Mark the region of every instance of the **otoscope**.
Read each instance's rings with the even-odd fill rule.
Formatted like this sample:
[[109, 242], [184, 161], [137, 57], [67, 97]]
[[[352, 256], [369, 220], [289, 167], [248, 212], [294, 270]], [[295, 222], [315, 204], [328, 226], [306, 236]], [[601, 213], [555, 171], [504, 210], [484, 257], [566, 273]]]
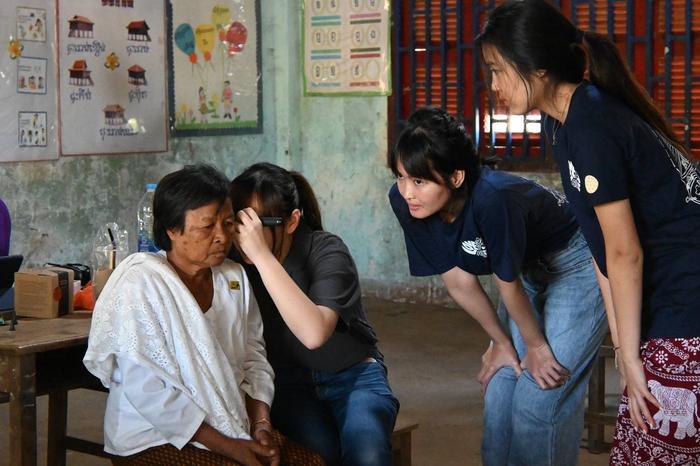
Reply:
[[283, 224], [283, 218], [281, 217], [270, 217], [262, 216], [264, 217], [260, 217], [261, 222], [263, 226], [267, 227], [271, 227], [281, 225]]

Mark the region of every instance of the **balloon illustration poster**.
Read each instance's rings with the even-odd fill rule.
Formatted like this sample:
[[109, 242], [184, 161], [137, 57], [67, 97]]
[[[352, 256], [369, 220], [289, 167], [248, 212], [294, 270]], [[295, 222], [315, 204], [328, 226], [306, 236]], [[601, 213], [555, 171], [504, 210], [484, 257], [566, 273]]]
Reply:
[[172, 134], [176, 136], [197, 136], [239, 133], [257, 133], [262, 131], [262, 99], [260, 65], [259, 0], [202, 0], [195, 2], [188, 0], [172, 0], [169, 18], [170, 56], [170, 119]]
[[61, 131], [61, 155], [71, 155], [158, 152], [167, 151], [166, 82], [166, 5], [164, 0], [58, 0], [58, 52], [59, 96]]

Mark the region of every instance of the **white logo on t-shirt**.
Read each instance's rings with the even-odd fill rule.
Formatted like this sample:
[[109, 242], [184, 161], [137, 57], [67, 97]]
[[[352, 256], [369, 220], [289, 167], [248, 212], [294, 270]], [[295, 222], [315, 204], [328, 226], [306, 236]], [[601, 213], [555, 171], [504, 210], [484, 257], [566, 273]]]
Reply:
[[541, 187], [547, 191], [556, 199], [558, 206], [561, 206], [567, 203], [568, 201], [564, 194], [563, 194], [556, 190], [547, 186], [542, 185], [538, 183]]
[[665, 138], [656, 131], [651, 129], [664, 148], [666, 153], [672, 164], [680, 176], [681, 180], [685, 186], [688, 195], [685, 199], [686, 203], [692, 202], [700, 205], [700, 174], [694, 165], [674, 146]]
[[477, 256], [482, 257], [487, 257], [487, 251], [482, 239], [480, 237], [476, 237], [473, 241], [462, 241], [462, 249], [468, 254]]
[[568, 161], [568, 165], [571, 183], [571, 184], [576, 190], [580, 192], [581, 188], [580, 183], [580, 178], [571, 161]]

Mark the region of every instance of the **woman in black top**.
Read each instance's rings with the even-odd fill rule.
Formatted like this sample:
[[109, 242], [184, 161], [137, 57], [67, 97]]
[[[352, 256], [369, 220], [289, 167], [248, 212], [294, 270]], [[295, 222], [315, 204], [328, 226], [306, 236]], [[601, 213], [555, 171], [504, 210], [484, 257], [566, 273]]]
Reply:
[[[410, 273], [415, 276], [440, 275], [449, 293], [456, 303], [475, 319], [490, 336], [492, 342], [482, 358], [482, 366], [478, 378], [484, 394], [484, 409], [481, 453], [483, 466], [575, 465], [578, 452], [578, 445], [584, 423], [584, 399], [593, 361], [606, 332], [605, 313], [587, 245], [563, 196], [528, 179], [483, 167], [464, 126], [446, 111], [436, 108], [419, 108], [410, 116], [387, 162], [397, 179], [389, 193], [390, 202], [404, 233]], [[491, 275], [500, 295], [500, 304], [497, 313], [480, 284], [478, 275]]]
[[[377, 349], [375, 333], [368, 323], [362, 306], [360, 288], [355, 266], [347, 248], [340, 238], [323, 230], [317, 202], [312, 189], [302, 175], [268, 163], [260, 163], [250, 167], [232, 181], [232, 199], [237, 218], [235, 244], [245, 263], [262, 314], [268, 358], [275, 371], [275, 396], [271, 412], [272, 421], [279, 430], [292, 439], [319, 452], [329, 465], [391, 465], [392, 457], [390, 440], [398, 408], [398, 402], [391, 392], [381, 354]], [[282, 217], [281, 225], [264, 227], [259, 217]]]
[[511, 113], [526, 114], [536, 108], [547, 115], [543, 126], [560, 169], [564, 190], [595, 258], [625, 389], [622, 399], [611, 457], [611, 464], [696, 464], [700, 454], [698, 399], [700, 383], [700, 248], [700, 174], [688, 160], [686, 150], [642, 86], [635, 79], [615, 45], [606, 36], [578, 29], [546, 0], [507, 1], [491, 13], [476, 43], [488, 69], [492, 89], [509, 107]]

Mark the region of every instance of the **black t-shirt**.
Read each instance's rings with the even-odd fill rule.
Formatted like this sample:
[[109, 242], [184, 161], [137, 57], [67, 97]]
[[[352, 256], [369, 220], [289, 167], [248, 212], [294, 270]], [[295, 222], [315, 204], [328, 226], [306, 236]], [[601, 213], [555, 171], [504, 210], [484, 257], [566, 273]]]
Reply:
[[[629, 198], [643, 254], [642, 338], [700, 337], [700, 174], [681, 153], [626, 106], [590, 83], [584, 82], [576, 90], [572, 98], [565, 125], [558, 127], [553, 152], [560, 169], [565, 192], [595, 258], [602, 272], [607, 275], [604, 239], [593, 206]], [[552, 118], [546, 117], [545, 130], [550, 137], [556, 127]]]
[[389, 196], [392, 207], [404, 231], [411, 275], [421, 276], [443, 274], [456, 266], [474, 275], [496, 274], [502, 280], [513, 282], [529, 263], [548, 253], [563, 249], [576, 230], [577, 226], [564, 196], [533, 181], [504, 172], [483, 168], [469, 200], [460, 214], [452, 223], [444, 224], [437, 213], [425, 219], [413, 218], [396, 185], [392, 186]]
[[282, 265], [295, 283], [315, 304], [325, 306], [337, 312], [340, 318], [334, 332], [324, 345], [314, 350], [307, 349], [288, 328], [267, 291], [255, 266], [243, 264], [250, 279], [262, 316], [268, 360], [274, 369], [296, 367], [334, 372], [347, 368], [370, 356], [378, 356], [375, 333], [367, 320], [361, 300], [361, 292], [355, 264], [346, 246], [339, 237], [324, 231], [313, 231], [302, 223], [294, 234], [292, 249]]

